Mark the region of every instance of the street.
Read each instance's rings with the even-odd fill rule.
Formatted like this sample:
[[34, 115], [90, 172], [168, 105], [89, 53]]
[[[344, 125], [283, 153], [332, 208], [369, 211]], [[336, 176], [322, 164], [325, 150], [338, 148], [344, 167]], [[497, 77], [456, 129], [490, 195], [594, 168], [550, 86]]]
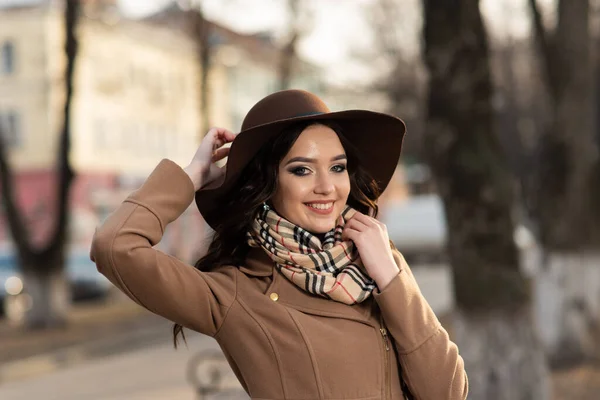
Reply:
[[[147, 330], [149, 339], [137, 332], [131, 331], [131, 341], [116, 337], [112, 340], [107, 339], [105, 344], [96, 351], [105, 352], [106, 356], [83, 361], [74, 365], [48, 373], [41, 373], [30, 378], [17, 380], [0, 385], [0, 399], [5, 400], [57, 399], [64, 400], [121, 400], [172, 399], [193, 400], [198, 398], [193, 387], [186, 378], [188, 363], [192, 357], [200, 352], [221, 352], [215, 341], [208, 337], [186, 331], [188, 346], [181, 344], [178, 350], [173, 349], [167, 326], [160, 325]], [[448, 312], [451, 308], [453, 303], [450, 287], [450, 270], [445, 266], [420, 266], [412, 269], [424, 295], [438, 315]], [[240, 388], [226, 363], [222, 360], [216, 367], [225, 377], [228, 387]], [[248, 399], [245, 395], [229, 393], [207, 398]], [[206, 367], [198, 369], [202, 377], [211, 376], [211, 369]]]
[[187, 363], [191, 356], [199, 351], [219, 350], [215, 341], [205, 336], [193, 335], [188, 331], [188, 349], [183, 346], [175, 351], [170, 343], [102, 358], [35, 378], [17, 381], [0, 386], [0, 400], [29, 400], [34, 399], [59, 400], [93, 400], [108, 399], [121, 400], [173, 399], [192, 400], [197, 399], [194, 389], [186, 380], [186, 371]]

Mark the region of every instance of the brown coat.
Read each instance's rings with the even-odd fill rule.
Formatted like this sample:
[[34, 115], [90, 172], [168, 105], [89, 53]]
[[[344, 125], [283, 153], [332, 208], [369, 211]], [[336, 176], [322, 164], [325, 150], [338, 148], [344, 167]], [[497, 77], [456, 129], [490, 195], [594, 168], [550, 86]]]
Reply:
[[262, 250], [252, 250], [244, 267], [222, 266], [206, 274], [153, 248], [160, 241], [166, 225], [179, 217], [195, 198], [192, 183], [180, 167], [168, 160], [163, 160], [140, 189], [130, 195], [97, 231], [92, 244], [91, 255], [99, 270], [132, 299], [152, 312], [216, 339], [245, 390], [254, 400], [289, 399], [401, 399], [397, 358], [382, 322], [395, 342], [405, 379], [415, 397], [422, 400], [466, 399], [468, 386], [462, 358], [421, 293], [408, 266], [400, 254], [395, 254], [402, 271], [384, 290], [358, 305], [350, 306], [310, 295], [296, 287], [276, 271], [272, 262]]

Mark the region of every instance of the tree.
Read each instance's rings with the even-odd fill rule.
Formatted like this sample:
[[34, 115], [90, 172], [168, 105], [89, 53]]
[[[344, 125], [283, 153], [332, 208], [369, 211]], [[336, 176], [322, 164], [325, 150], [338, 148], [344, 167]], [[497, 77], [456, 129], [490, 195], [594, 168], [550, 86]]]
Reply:
[[568, 250], [585, 248], [600, 238], [594, 234], [595, 221], [589, 218], [590, 204], [589, 178], [596, 158], [597, 149], [594, 138], [594, 87], [589, 18], [589, 0], [558, 0], [557, 25], [555, 31], [547, 31], [544, 27], [541, 13], [535, 0], [528, 0], [533, 17], [535, 37], [541, 60], [542, 75], [549, 95], [548, 99], [551, 116], [548, 128], [540, 144], [540, 178], [539, 189], [543, 191], [542, 197], [551, 197], [539, 202], [540, 209], [539, 222], [542, 242], [549, 247]]
[[492, 86], [490, 73], [488, 42], [477, 0], [424, 0], [424, 57], [429, 73], [425, 146], [428, 161], [444, 204], [448, 225], [448, 252], [456, 294], [456, 308], [453, 331], [469, 374], [471, 399], [546, 399], [549, 393], [545, 356], [536, 336], [532, 319], [529, 286], [520, 271], [519, 258], [513, 238], [514, 226], [512, 216], [514, 182], [497, 137], [493, 132]]
[[403, 155], [404, 163], [408, 160], [422, 162], [423, 154], [422, 134], [424, 117], [422, 113], [424, 102], [424, 82], [423, 65], [419, 58], [418, 51], [413, 50], [417, 45], [418, 41], [416, 25], [418, 9], [417, 1], [378, 0], [373, 4], [368, 4], [364, 10], [373, 29], [374, 41], [368, 49], [361, 50], [356, 56], [360, 61], [372, 67], [379, 75], [362, 90], [366, 91], [385, 94], [389, 104], [388, 112], [394, 115], [400, 115], [410, 129], [411, 134], [406, 136], [403, 147]]
[[279, 90], [283, 90], [291, 88], [291, 86], [295, 70], [294, 65], [299, 62], [297, 55], [297, 45], [300, 40], [311, 28], [311, 15], [307, 7], [299, 0], [287, 0], [288, 24], [288, 31], [284, 39], [280, 54], [278, 72], [278, 80]]
[[75, 174], [69, 162], [70, 139], [71, 106], [73, 91], [73, 78], [78, 48], [78, 41], [75, 33], [79, 16], [79, 0], [66, 0], [64, 13], [66, 69], [64, 82], [66, 95], [63, 111], [63, 123], [59, 140], [57, 165], [58, 183], [58, 197], [55, 223], [53, 232], [47, 244], [39, 248], [32, 246], [22, 213], [16, 203], [16, 198], [12, 180], [13, 173], [8, 162], [7, 150], [0, 136], [0, 180], [2, 187], [2, 197], [5, 207], [5, 214], [16, 251], [16, 257], [24, 276], [27, 290], [32, 299], [32, 307], [25, 316], [29, 328], [45, 328], [64, 325], [66, 321], [66, 313], [70, 295], [64, 272], [66, 247], [68, 236], [69, 214], [69, 193]]
[[597, 208], [599, 159], [596, 140], [594, 63], [592, 58], [590, 28], [590, 5], [588, 0], [559, 0], [557, 6], [557, 24], [554, 30], [546, 29], [536, 0], [529, 0], [534, 30], [549, 112], [547, 123], [539, 144], [538, 165], [534, 202], [535, 218], [539, 227], [540, 239], [545, 255], [545, 265], [537, 282], [540, 306], [546, 310], [541, 314], [542, 336], [553, 363], [578, 362], [591, 355], [598, 345], [595, 332], [600, 320], [600, 287], [594, 286], [589, 290], [590, 273], [600, 280], [598, 262], [600, 250], [600, 220]]
[[210, 82], [209, 77], [214, 50], [214, 46], [211, 40], [211, 24], [205, 18], [201, 3], [199, 3], [187, 11], [189, 19], [190, 30], [195, 42], [200, 72], [200, 86], [199, 90], [200, 100], [201, 136], [211, 128], [210, 113]]
[[288, 38], [282, 49], [281, 53], [279, 73], [279, 89], [282, 90], [289, 89], [290, 87], [292, 75], [292, 69], [294, 61], [296, 57], [296, 46], [300, 34], [298, 24], [299, 4], [299, 0], [287, 0], [288, 10], [290, 17], [290, 21], [289, 25], [290, 29], [288, 33]]

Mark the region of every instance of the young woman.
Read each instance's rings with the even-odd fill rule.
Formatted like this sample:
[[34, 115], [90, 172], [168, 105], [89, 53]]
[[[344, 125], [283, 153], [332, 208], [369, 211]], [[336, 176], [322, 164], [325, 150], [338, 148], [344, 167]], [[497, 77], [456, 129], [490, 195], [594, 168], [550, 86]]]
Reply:
[[[169, 160], [162, 160], [140, 189], [131, 194], [96, 232], [90, 253], [99, 270], [133, 300], [153, 312], [175, 322], [175, 341], [184, 327], [215, 337], [245, 390], [254, 399], [356, 399], [367, 400], [412, 398], [428, 400], [466, 399], [468, 386], [462, 358], [419, 290], [416, 281], [401, 254], [390, 244], [385, 225], [376, 220], [377, 199], [391, 178], [399, 158], [405, 127], [403, 121], [388, 115], [366, 111], [331, 112], [319, 98], [305, 91], [287, 90], [265, 97], [250, 110], [238, 135], [217, 127], [208, 132], [189, 165], [183, 169]], [[201, 213], [216, 232], [207, 254], [193, 267], [153, 248], [160, 240], [166, 226], [182, 214], [194, 198]], [[227, 165], [221, 168], [214, 163], [227, 157]]]

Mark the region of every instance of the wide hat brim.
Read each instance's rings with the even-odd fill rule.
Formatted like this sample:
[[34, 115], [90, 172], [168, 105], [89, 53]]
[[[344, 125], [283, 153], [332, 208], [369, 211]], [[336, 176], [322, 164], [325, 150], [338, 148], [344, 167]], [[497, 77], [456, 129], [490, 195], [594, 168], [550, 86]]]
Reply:
[[235, 186], [245, 167], [265, 143], [283, 131], [286, 127], [301, 121], [334, 121], [341, 126], [344, 136], [357, 148], [361, 165], [376, 181], [382, 193], [390, 182], [398, 163], [406, 128], [405, 124], [401, 119], [387, 114], [364, 110], [346, 110], [348, 111], [331, 112], [283, 119], [252, 127], [239, 133], [233, 142], [228, 156], [225, 177], [219, 182], [215, 182], [203, 188], [196, 192], [195, 199], [198, 209], [208, 224], [213, 228], [218, 225], [220, 219], [226, 215], [227, 210], [222, 208], [224, 198]]

